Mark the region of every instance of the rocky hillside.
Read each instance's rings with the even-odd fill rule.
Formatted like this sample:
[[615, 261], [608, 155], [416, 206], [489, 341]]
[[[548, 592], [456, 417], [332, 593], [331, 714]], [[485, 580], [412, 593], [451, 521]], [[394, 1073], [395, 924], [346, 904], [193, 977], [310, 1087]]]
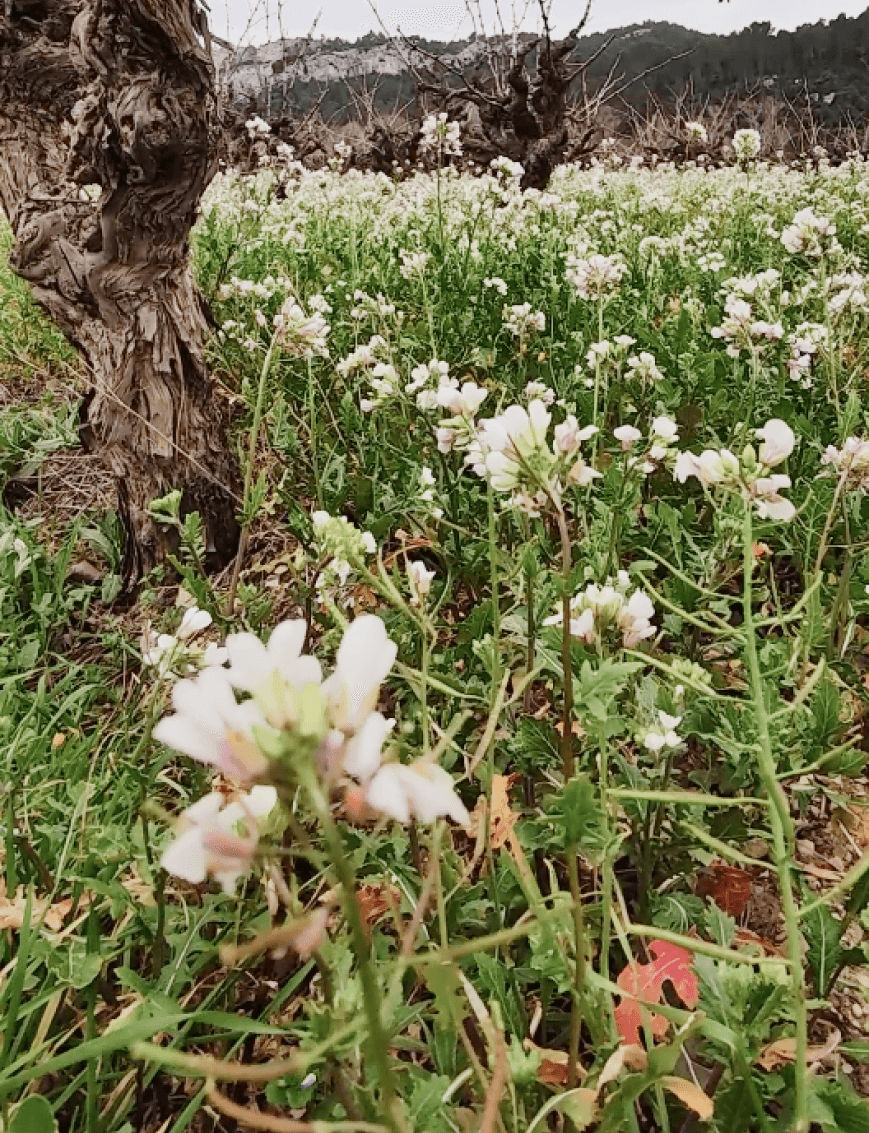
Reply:
[[[582, 38], [576, 57], [593, 55], [611, 34], [614, 38], [589, 71], [600, 80], [613, 68], [627, 80], [636, 80], [629, 92], [630, 100], [640, 106], [650, 92], [665, 96], [690, 84], [699, 99], [742, 93], [760, 85], [784, 97], [811, 102], [822, 121], [839, 122], [862, 117], [869, 111], [869, 85], [865, 80], [869, 48], [869, 10], [859, 17], [825, 20], [788, 32], [775, 33], [768, 23], [758, 23], [730, 36], [707, 35], [674, 24], [654, 22]], [[357, 41], [293, 39], [236, 50], [226, 43], [217, 46], [218, 64], [240, 98], [276, 113], [286, 109], [303, 110], [318, 101], [324, 113], [339, 118], [353, 106], [347, 85], [376, 88], [376, 101], [381, 108], [401, 107], [414, 98], [414, 82], [407, 63], [408, 46], [373, 33]], [[486, 54], [500, 44], [477, 39], [452, 43], [416, 40], [426, 52], [449, 57], [450, 64], [464, 71], [484, 67]]]

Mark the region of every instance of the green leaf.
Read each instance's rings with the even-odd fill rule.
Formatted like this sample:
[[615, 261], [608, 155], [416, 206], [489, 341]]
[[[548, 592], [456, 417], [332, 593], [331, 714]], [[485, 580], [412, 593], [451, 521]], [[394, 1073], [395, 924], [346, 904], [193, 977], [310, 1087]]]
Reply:
[[510, 1042], [507, 1058], [511, 1081], [521, 1087], [536, 1085], [538, 1072], [542, 1061], [542, 1056], [538, 1048], [533, 1048], [527, 1051], [523, 1048], [522, 1041], [514, 1034]]
[[811, 710], [816, 738], [821, 742], [825, 741], [838, 727], [840, 719], [840, 695], [836, 687], [830, 679], [824, 679], [819, 683], [811, 702]]
[[148, 514], [157, 521], [167, 525], [180, 526], [180, 511], [183, 493], [181, 489], [174, 489], [162, 497], [152, 500], [148, 506]]
[[855, 915], [859, 915], [869, 904], [869, 868], [858, 879], [856, 883], [853, 887], [848, 897], [847, 908], [848, 913]]
[[16, 1109], [9, 1126], [9, 1133], [57, 1133], [58, 1126], [49, 1103], [46, 1098], [39, 1096], [33, 1096], [28, 1098]]
[[526, 1031], [521, 1008], [510, 979], [510, 969], [487, 953], [481, 952], [476, 958], [482, 987], [491, 996], [496, 999], [501, 1009], [506, 1030], [513, 1035], [520, 1036]]
[[710, 902], [705, 911], [704, 917], [707, 930], [712, 939], [725, 948], [730, 946], [736, 929], [736, 922], [734, 918], [719, 908], [714, 902]]
[[827, 907], [822, 905], [807, 915], [803, 921], [803, 929], [807, 944], [807, 958], [814, 976], [817, 994], [822, 997], [827, 993], [831, 978], [843, 959], [843, 950], [841, 946], [842, 925], [832, 915]]
[[820, 1106], [814, 1107], [812, 1115], [814, 1119], [826, 1133], [869, 1133], [869, 1103], [857, 1095], [849, 1084], [843, 1080], [834, 1081], [814, 1078], [813, 1102], [820, 1101]]
[[581, 1132], [589, 1127], [598, 1115], [598, 1107], [592, 1090], [580, 1088], [566, 1093], [562, 1096], [559, 1108], [570, 1120], [576, 1130]]
[[594, 666], [588, 661], [583, 662], [575, 682], [574, 689], [575, 702], [578, 710], [596, 721], [606, 722], [611, 713], [616, 699], [626, 688], [631, 676], [643, 667], [639, 662], [617, 662], [606, 659]]
[[532, 769], [541, 769], [558, 762], [559, 756], [559, 737], [554, 727], [547, 722], [530, 719], [522, 719], [519, 724], [510, 742], [510, 751], [523, 768]]
[[557, 822], [563, 827], [564, 847], [575, 847], [593, 863], [600, 862], [604, 857], [610, 838], [606, 815], [599, 794], [588, 775], [583, 773], [577, 776], [568, 783], [557, 798], [554, 810]]
[[738, 1130], [746, 1130], [751, 1128], [751, 1119], [753, 1112], [752, 1096], [743, 1079], [735, 1079], [724, 1089], [715, 1092], [715, 1128], [722, 1133], [734, 1133]]
[[63, 948], [48, 955], [48, 966], [59, 982], [69, 985], [78, 990], [84, 989], [96, 979], [100, 972], [103, 958], [97, 953], [89, 953], [84, 941], [74, 940]]
[[409, 1094], [407, 1099], [409, 1112], [413, 1115], [414, 1127], [435, 1133], [449, 1133], [452, 1127], [445, 1114], [442, 1099], [451, 1082], [447, 1077], [430, 1073], [415, 1067], [411, 1072], [411, 1082]]

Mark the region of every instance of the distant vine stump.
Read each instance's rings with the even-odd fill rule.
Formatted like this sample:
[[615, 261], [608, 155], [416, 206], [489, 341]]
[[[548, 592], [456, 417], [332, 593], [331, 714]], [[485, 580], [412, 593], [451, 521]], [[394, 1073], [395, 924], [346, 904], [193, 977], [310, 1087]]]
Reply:
[[82, 441], [100, 455], [117, 479], [119, 510], [125, 530], [124, 578], [130, 586], [169, 549], [172, 537], [148, 518], [148, 502], [175, 488], [183, 489], [184, 510], [201, 512], [214, 566], [229, 562], [237, 546], [238, 467], [226, 444], [227, 411], [207, 372], [203, 352], [207, 313], [190, 274], [188, 238], [201, 196], [214, 171], [218, 112], [206, 18], [195, 0], [0, 0], [0, 203], [15, 232], [11, 266], [32, 285], [35, 296], [82, 353], [93, 379], [82, 413]]

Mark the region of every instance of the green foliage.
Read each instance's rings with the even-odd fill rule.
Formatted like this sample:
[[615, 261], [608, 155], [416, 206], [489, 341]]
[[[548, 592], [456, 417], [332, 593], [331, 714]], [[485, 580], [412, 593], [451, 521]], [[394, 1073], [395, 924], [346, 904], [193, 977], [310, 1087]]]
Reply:
[[[805, 997], [835, 1001], [841, 964], [865, 965], [865, 948], [844, 945], [866, 923], [866, 880], [784, 928], [800, 950], [795, 979], [776, 954], [779, 928], [703, 895], [702, 874], [733, 864], [774, 909], [783, 881], [803, 906], [816, 899], [775, 856], [778, 789], [789, 821], [814, 822], [813, 804], [826, 791], [837, 823], [862, 766], [869, 571], [866, 494], [853, 484], [842, 494], [820, 454], [869, 428], [862, 397], [869, 323], [858, 302], [839, 316], [828, 302], [833, 275], [865, 270], [866, 168], [859, 164], [823, 171], [563, 172], [547, 198], [451, 174], [405, 180], [314, 173], [280, 188], [274, 171], [214, 183], [194, 238], [197, 272], [221, 328], [208, 347], [213, 365], [243, 406], [232, 441], [243, 452], [275, 319], [289, 295], [328, 322], [328, 358], [293, 340], [274, 352], [245, 518], [252, 530], [236, 607], [230, 612], [225, 578], [208, 579], [200, 516], [183, 513], [181, 487], [151, 507], [178, 539], [170, 560], [147, 580], [136, 609], [113, 611], [120, 543], [112, 518], [84, 517], [49, 542], [35, 513], [0, 512], [0, 744], [5, 895], [21, 923], [0, 938], [0, 1090], [12, 1129], [30, 1089], [33, 1114], [73, 1133], [129, 1133], [145, 1110], [176, 1133], [210, 1119], [197, 1056], [249, 1063], [300, 1057], [257, 1090], [257, 1105], [310, 1122], [384, 1121], [384, 1059], [412, 1131], [474, 1129], [499, 1079], [498, 1122], [510, 1133], [549, 1128], [558, 1113], [587, 1129], [684, 1128], [686, 1109], [661, 1081], [692, 1066], [699, 1082], [718, 1082], [712, 1128], [724, 1133], [785, 1126], [799, 1101], [795, 1067], [766, 1073], [757, 1062], [771, 1040], [793, 1036]], [[305, 617], [306, 648], [329, 673], [347, 621], [370, 609], [380, 614], [398, 657], [380, 694], [388, 759], [437, 761], [474, 817], [471, 827], [404, 825], [354, 809], [361, 784], [341, 773], [316, 685], [290, 698], [278, 680], [258, 686], [258, 702], [293, 719], [255, 737], [283, 800], [235, 894], [169, 877], [159, 866], [177, 816], [213, 786], [209, 771], [152, 740], [153, 724], [169, 711], [173, 677], [190, 675], [227, 632], [267, 636], [279, 618]], [[565, 551], [551, 499], [518, 499], [489, 486], [435, 431], [448, 416], [406, 390], [432, 358], [448, 361], [449, 377], [487, 389], [477, 420], [545, 395], [555, 423], [599, 424], [580, 451], [602, 475], [582, 489], [565, 475], [554, 486], [569, 530]], [[614, 982], [657, 932], [682, 941], [701, 986], [698, 1015], [672, 1000], [659, 1005], [668, 1026], [645, 1065], [626, 1065], [594, 1096], [594, 1085], [617, 1044]], [[781, 415], [798, 435], [786, 468], [797, 518], [781, 524], [758, 515], [754, 496], [674, 475], [676, 451], [758, 448], [754, 430]], [[0, 407], [0, 473], [37, 475], [46, 454], [75, 444], [75, 410], [45, 400]], [[780, 274], [757, 315], [782, 324], [757, 354], [732, 357], [709, 330], [722, 324], [726, 295], [773, 264]], [[565, 277], [565, 256], [578, 251], [622, 255], [626, 279], [604, 304], [582, 298]], [[836, 222], [841, 249], [829, 262], [785, 253], [777, 234], [807, 205]], [[818, 1074], [805, 1101], [820, 1128], [859, 1128], [866, 1107], [836, 1078]], [[608, 609], [567, 643], [573, 710], [566, 713], [560, 597], [564, 589]], [[324, 933], [311, 955], [279, 940], [234, 960], [233, 948], [325, 910]], [[832, 327], [833, 347], [813, 355], [808, 385], [790, 377], [791, 340], [804, 322]], [[147, 643], [181, 632], [180, 602], [195, 601], [215, 619], [163, 666]], [[0, 345], [17, 352], [24, 332], [39, 338], [44, 363], [65, 374], [31, 307], [0, 316]], [[102, 584], [81, 585], [69, 571], [84, 546], [109, 564]], [[503, 308], [524, 303], [545, 314], [545, 329], [515, 336]], [[678, 444], [662, 458], [647, 453], [651, 424], [664, 416], [679, 428]], [[334, 771], [318, 810], [298, 772], [310, 767]], [[567, 1050], [578, 1040], [584, 1093], [565, 1092]], [[355, 887], [364, 898], [363, 948], [343, 897]], [[652, 351], [662, 376], [641, 381], [628, 359]], [[645, 635], [628, 608], [635, 591], [655, 609]], [[551, 429], [536, 450], [538, 471], [557, 464]], [[743, 600], [746, 509], [752, 513], [748, 601]], [[612, 431], [629, 423], [643, 434], [628, 453]], [[348, 362], [366, 344], [383, 359], [355, 369]], [[424, 270], [401, 273], [406, 251], [428, 255]], [[612, 344], [603, 364], [586, 357], [601, 337]], [[217, 710], [207, 723], [234, 750]], [[252, 1096], [228, 1080], [226, 1096]]]
[[609, 848], [612, 836], [600, 796], [589, 775], [583, 773], [567, 783], [555, 801], [552, 809], [556, 821], [563, 831], [562, 843], [566, 851], [578, 851], [593, 864], [600, 864]]
[[44, 1097], [34, 1096], [22, 1102], [15, 1110], [9, 1126], [9, 1133], [56, 1133], [58, 1127], [49, 1103]]

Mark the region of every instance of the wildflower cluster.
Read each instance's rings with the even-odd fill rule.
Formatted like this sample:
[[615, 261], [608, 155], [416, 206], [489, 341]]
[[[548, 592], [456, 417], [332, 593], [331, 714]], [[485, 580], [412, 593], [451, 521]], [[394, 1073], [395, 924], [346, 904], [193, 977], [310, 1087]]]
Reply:
[[460, 127], [458, 122], [450, 121], [446, 112], [441, 112], [437, 114], [431, 114], [423, 121], [419, 145], [420, 153], [437, 153], [443, 156], [460, 157], [462, 153]]
[[307, 315], [295, 297], [290, 296], [284, 302], [274, 318], [276, 339], [291, 356], [302, 358], [328, 357], [329, 353], [327, 338], [331, 330], [322, 313], [317, 311]]
[[466, 463], [497, 492], [510, 493], [512, 503], [535, 516], [549, 504], [557, 504], [566, 485], [588, 487], [600, 474], [588, 464], [580, 454], [580, 445], [599, 431], [594, 425], [581, 428], [574, 415], [568, 415], [562, 423], [555, 425], [550, 439], [551, 413], [542, 399], [536, 398], [526, 407], [512, 404], [497, 417], [481, 421], [466, 456]]
[[[488, 395], [488, 391], [471, 380], [460, 385], [456, 379], [442, 379], [436, 391], [429, 391], [429, 396], [433, 397], [434, 405], [446, 411], [449, 415], [441, 420], [436, 430], [436, 435], [438, 450], [445, 454], [455, 450], [466, 450], [472, 442], [475, 432], [475, 416]], [[425, 401], [425, 406], [429, 404], [428, 396]], [[418, 394], [418, 402], [422, 395]]]
[[575, 253], [569, 253], [566, 260], [567, 278], [582, 299], [600, 301], [609, 297], [617, 290], [628, 269], [621, 255], [606, 256], [601, 254], [593, 254], [587, 258]]
[[804, 389], [811, 388], [814, 383], [813, 370], [816, 360], [828, 342], [828, 334], [827, 327], [818, 323], [801, 323], [789, 337], [790, 356], [786, 364], [791, 379], [800, 383]]
[[681, 484], [693, 476], [706, 486], [712, 486], [739, 493], [753, 504], [760, 518], [778, 521], [790, 521], [796, 513], [795, 504], [781, 495], [782, 491], [791, 487], [791, 478], [785, 474], [771, 472], [788, 458], [794, 448], [795, 438], [789, 426], [781, 419], [771, 419], [756, 434], [761, 443], [757, 452], [751, 444], [745, 448], [740, 458], [728, 449], [717, 450], [707, 449], [698, 456], [688, 452], [680, 452], [674, 465], [674, 476]]
[[742, 164], [746, 165], [756, 159], [760, 152], [761, 146], [761, 138], [759, 132], [754, 129], [739, 129], [734, 135], [732, 142], [732, 147], [737, 160]]
[[833, 255], [841, 251], [841, 247], [836, 238], [836, 226], [829, 218], [817, 215], [812, 207], [808, 207], [797, 212], [792, 223], [782, 231], [781, 241], [786, 250], [792, 254], [799, 254], [814, 258]]
[[844, 478], [846, 485], [863, 492], [869, 491], [869, 441], [855, 436], [850, 436], [840, 448], [831, 445], [826, 448], [822, 456], [822, 464], [829, 466]]
[[313, 775], [329, 790], [343, 786], [352, 814], [368, 810], [407, 823], [412, 817], [427, 823], [444, 814], [466, 826], [470, 817], [454, 789], [451, 777], [431, 760], [420, 759], [408, 765], [384, 759], [384, 745], [395, 723], [377, 710], [380, 688], [393, 666], [398, 652], [377, 615], [366, 615], [356, 619], [344, 633], [332, 673], [325, 679], [319, 660], [303, 652], [308, 630], [304, 620], [281, 622], [265, 644], [251, 633], [231, 634], [224, 643], [229, 667], [212, 667], [175, 685], [172, 696], [174, 713], [160, 720], [154, 731], [155, 739], [222, 773], [241, 787], [256, 783], [247, 793], [237, 790], [228, 806], [222, 793], [214, 791], [187, 809], [181, 817], [178, 835], [162, 855], [165, 869], [193, 883], [214, 875], [229, 893], [251, 865], [258, 848], [261, 820], [273, 812], [286, 781], [304, 784]]
[[317, 581], [317, 589], [322, 592], [345, 586], [353, 569], [363, 565], [366, 558], [377, 552], [377, 545], [372, 533], [361, 531], [344, 516], [334, 517], [319, 509], [312, 514], [313, 534], [320, 565]]
[[[675, 446], [679, 438], [678, 424], [666, 416], [658, 416], [652, 421], [646, 441], [645, 450], [642, 455], [632, 455], [628, 461], [628, 468], [640, 468], [644, 475], [649, 475], [673, 461], [676, 455]], [[622, 425], [613, 430], [613, 436], [619, 443], [622, 452], [633, 453], [639, 443], [643, 438], [643, 431], [631, 425]]]
[[[618, 634], [622, 646], [627, 649], [635, 648], [642, 641], [653, 636], [657, 631], [653, 621], [655, 614], [654, 604], [646, 592], [639, 588], [631, 589], [630, 577], [626, 571], [619, 571], [615, 581], [609, 579], [602, 585], [592, 582], [571, 598], [569, 629], [572, 636], [591, 646], [605, 639], [608, 629]], [[544, 625], [563, 625], [563, 611], [559, 610], [545, 620]]]
[[504, 326], [514, 336], [524, 340], [529, 337], [532, 333], [545, 331], [546, 322], [544, 312], [532, 310], [531, 304], [526, 303], [521, 305], [505, 306], [503, 312]]
[[223, 664], [226, 659], [225, 651], [214, 643], [201, 643], [202, 635], [211, 627], [213, 620], [211, 614], [194, 606], [185, 610], [180, 625], [174, 634], [157, 634], [148, 623], [141, 634], [141, 648], [143, 664], [158, 670], [162, 675], [177, 674], [216, 664]]
[[774, 322], [756, 318], [751, 303], [734, 295], [729, 295], [725, 302], [725, 316], [720, 326], [711, 328], [712, 338], [723, 339], [727, 344], [726, 351], [729, 356], [738, 358], [743, 351], [753, 354], [760, 353], [766, 346], [779, 342], [784, 336], [784, 327], [781, 321]]

